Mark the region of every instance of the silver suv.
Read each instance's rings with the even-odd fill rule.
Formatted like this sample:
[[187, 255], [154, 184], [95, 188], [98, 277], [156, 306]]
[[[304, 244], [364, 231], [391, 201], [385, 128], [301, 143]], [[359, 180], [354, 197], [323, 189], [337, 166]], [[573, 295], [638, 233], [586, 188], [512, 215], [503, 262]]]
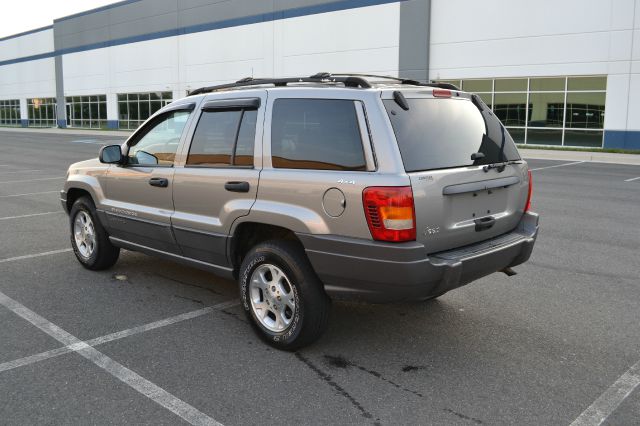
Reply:
[[245, 79], [233, 84], [199, 89], [155, 114], [123, 144], [103, 147], [98, 159], [72, 164], [61, 196], [62, 206], [70, 215], [71, 243], [81, 265], [94, 270], [109, 268], [117, 261], [120, 248], [161, 256], [238, 280], [243, 308], [259, 336], [279, 349], [294, 350], [315, 341], [326, 327], [332, 299], [384, 302], [431, 299], [493, 272], [516, 273], [510, 268], [528, 260], [538, 232], [538, 215], [530, 211], [531, 175], [504, 126], [479, 97], [445, 84], [427, 84], [388, 77], [321, 73], [311, 77], [278, 79]]

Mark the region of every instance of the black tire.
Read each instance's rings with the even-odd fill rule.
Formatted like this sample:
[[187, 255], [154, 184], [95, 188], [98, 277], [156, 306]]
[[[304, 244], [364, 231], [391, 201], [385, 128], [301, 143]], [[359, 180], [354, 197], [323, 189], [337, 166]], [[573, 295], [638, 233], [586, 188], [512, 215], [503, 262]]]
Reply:
[[[272, 346], [281, 350], [294, 351], [312, 343], [320, 337], [326, 328], [328, 321], [331, 305], [331, 301], [325, 293], [322, 285], [307, 258], [301, 245], [297, 242], [282, 240], [271, 240], [253, 247], [243, 260], [240, 270], [239, 281], [241, 301], [246, 315], [257, 334], [266, 342]], [[252, 306], [250, 287], [250, 281], [253, 274], [262, 265], [274, 265], [283, 271], [294, 296], [296, 309], [292, 314], [291, 323], [282, 331], [273, 331], [267, 328], [257, 317]]]
[[[91, 198], [85, 196], [77, 199], [72, 206], [70, 213], [70, 234], [71, 244], [77, 259], [86, 268], [92, 270], [103, 270], [112, 267], [117, 261], [120, 253], [120, 249], [112, 245], [96, 214], [95, 206]], [[83, 212], [91, 218], [95, 235], [95, 245], [93, 250], [88, 257], [83, 255], [76, 242], [74, 234], [74, 223], [78, 215]]]

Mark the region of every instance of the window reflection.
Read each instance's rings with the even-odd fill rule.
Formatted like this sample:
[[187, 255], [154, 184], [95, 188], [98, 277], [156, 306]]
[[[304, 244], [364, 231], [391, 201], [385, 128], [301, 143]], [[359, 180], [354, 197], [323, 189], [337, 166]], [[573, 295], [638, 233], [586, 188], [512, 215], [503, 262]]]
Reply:
[[595, 128], [602, 129], [604, 126], [605, 102], [605, 93], [569, 93], [567, 96], [567, 120], [566, 127], [571, 128]]
[[526, 93], [512, 93], [508, 94], [496, 93], [494, 102], [495, 102], [493, 109], [495, 114], [502, 122], [506, 126], [526, 126], [527, 103], [527, 97]]
[[531, 107], [531, 112], [529, 116], [528, 127], [563, 127], [564, 113], [564, 93], [531, 93], [529, 99]]

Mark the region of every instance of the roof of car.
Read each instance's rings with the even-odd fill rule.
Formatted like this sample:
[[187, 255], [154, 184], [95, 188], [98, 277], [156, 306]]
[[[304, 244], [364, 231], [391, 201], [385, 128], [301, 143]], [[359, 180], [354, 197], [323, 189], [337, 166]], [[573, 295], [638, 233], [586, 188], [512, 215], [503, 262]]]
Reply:
[[400, 86], [404, 88], [412, 86], [437, 88], [455, 90], [459, 90], [456, 86], [446, 83], [423, 83], [419, 81], [388, 76], [365, 74], [342, 74], [318, 73], [308, 77], [266, 78], [257, 78], [249, 77], [239, 80], [234, 83], [204, 87], [194, 90], [188, 94], [192, 96], [221, 91], [226, 91], [250, 88], [255, 88], [258, 86], [264, 86], [277, 88], [282, 87], [341, 87], [355, 89], [387, 88]]

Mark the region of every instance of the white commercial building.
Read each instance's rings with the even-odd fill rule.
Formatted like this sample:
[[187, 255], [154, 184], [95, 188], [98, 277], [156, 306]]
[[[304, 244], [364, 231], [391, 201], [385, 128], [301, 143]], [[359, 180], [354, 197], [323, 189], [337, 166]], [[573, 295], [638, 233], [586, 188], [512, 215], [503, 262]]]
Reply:
[[307, 76], [323, 71], [384, 74], [420, 80], [450, 81], [464, 89], [478, 93], [493, 109], [519, 143], [640, 149], [640, 42], [640, 0], [541, 0], [535, 1], [493, 0], [269, 0], [129, 0], [55, 20], [51, 26], [0, 39], [0, 126], [49, 126], [95, 128], [133, 128], [157, 109], [199, 87], [234, 81], [244, 77]]

